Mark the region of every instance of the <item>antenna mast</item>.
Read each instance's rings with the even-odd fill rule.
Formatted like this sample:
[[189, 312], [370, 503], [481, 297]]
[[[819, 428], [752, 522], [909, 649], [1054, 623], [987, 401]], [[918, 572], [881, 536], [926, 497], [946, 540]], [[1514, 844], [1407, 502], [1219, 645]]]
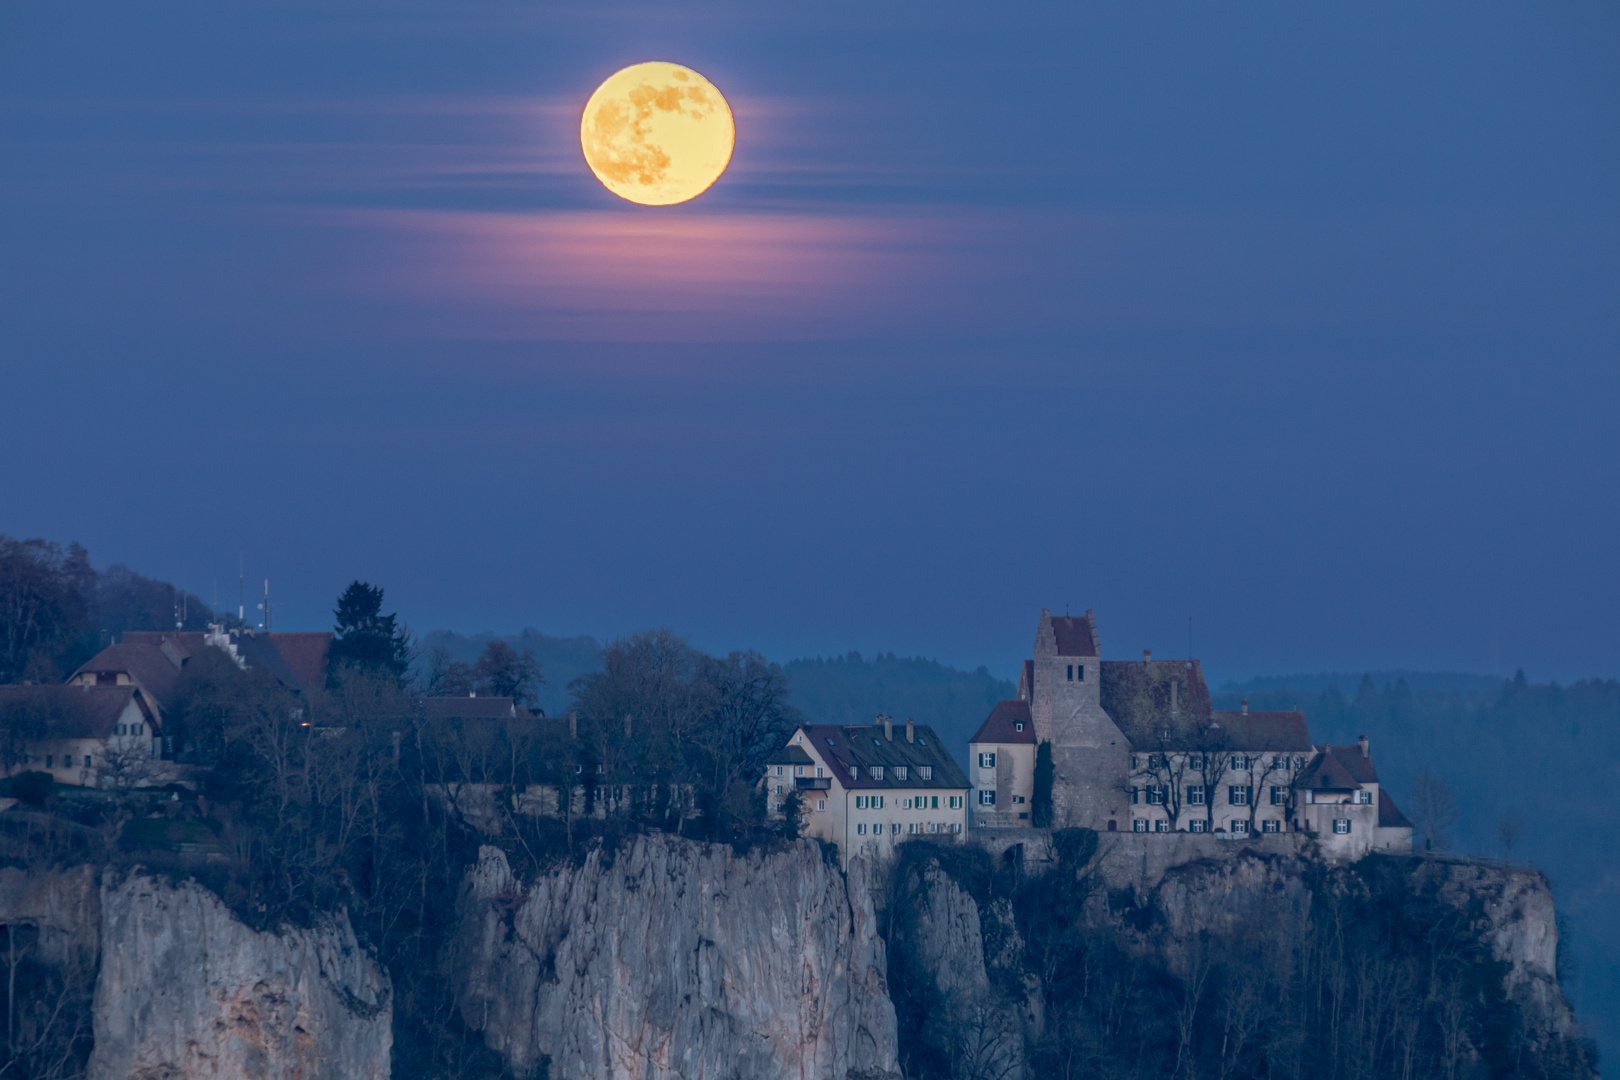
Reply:
[[239, 550], [239, 611], [238, 613], [239, 625], [245, 625], [245, 582], [243, 570], [243, 556]]

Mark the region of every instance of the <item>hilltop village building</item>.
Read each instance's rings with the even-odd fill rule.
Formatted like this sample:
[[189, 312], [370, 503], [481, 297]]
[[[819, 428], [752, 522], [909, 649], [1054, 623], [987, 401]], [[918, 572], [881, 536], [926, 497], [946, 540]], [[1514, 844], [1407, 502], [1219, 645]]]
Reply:
[[1253, 834], [1290, 833], [1313, 835], [1330, 858], [1354, 858], [1371, 851], [1410, 851], [1413, 828], [1380, 783], [1365, 736], [1350, 746], [1313, 745], [1301, 711], [1214, 711], [1198, 660], [1154, 661], [1148, 651], [1140, 661], [1103, 661], [1094, 615], [1055, 617], [1043, 610], [1031, 659], [1024, 662], [1016, 700], [999, 702], [969, 744], [969, 770], [973, 829], [1030, 828], [1037, 796], [1034, 770], [1043, 742], [1052, 757], [1051, 813], [1053, 826], [1086, 826], [1102, 832], [1209, 833], [1221, 839], [1240, 839]]
[[901, 732], [889, 717], [880, 715], [872, 726], [804, 725], [796, 730], [784, 747], [767, 758], [765, 783], [768, 812], [778, 817], [794, 792], [800, 799], [804, 834], [835, 843], [846, 865], [850, 855], [891, 856], [897, 844], [923, 836], [960, 839], [966, 833], [968, 782], [954, 758], [930, 727], [907, 720]]

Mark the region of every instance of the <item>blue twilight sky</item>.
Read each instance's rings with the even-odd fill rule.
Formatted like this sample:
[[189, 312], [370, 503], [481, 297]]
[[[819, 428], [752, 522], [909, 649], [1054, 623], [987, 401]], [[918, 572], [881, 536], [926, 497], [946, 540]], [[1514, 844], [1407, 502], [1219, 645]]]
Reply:
[[[270, 576], [281, 629], [318, 628], [351, 577], [379, 582], [413, 627], [612, 634], [667, 622], [710, 649], [752, 645], [776, 657], [888, 648], [1012, 674], [1042, 606], [1097, 609], [1106, 653], [1182, 655], [1188, 634], [1217, 677], [1302, 669], [1444, 668], [1561, 678], [1620, 674], [1620, 438], [1615, 427], [1620, 301], [1620, 16], [1610, 3], [863, 3], [97, 2], [0, 4], [0, 532], [85, 542], [93, 555], [235, 601], [238, 551], [253, 582]], [[602, 190], [579, 159], [577, 113], [600, 78], [640, 59], [673, 59], [703, 72], [730, 98], [740, 125], [733, 167], [707, 195], [680, 208], [634, 208]]]

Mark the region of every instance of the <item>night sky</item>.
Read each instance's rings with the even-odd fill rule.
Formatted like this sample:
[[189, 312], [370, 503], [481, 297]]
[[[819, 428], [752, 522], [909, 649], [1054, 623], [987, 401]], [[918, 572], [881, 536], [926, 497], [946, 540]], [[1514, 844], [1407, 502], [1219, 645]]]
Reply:
[[[1620, 434], [1620, 14], [1611, 3], [663, 3], [11, 3], [0, 22], [0, 532], [84, 542], [98, 565], [119, 561], [235, 606], [239, 551], [253, 592], [270, 577], [279, 629], [323, 629], [337, 592], [356, 576], [380, 584], [412, 628], [612, 634], [668, 623], [710, 650], [751, 646], [777, 657], [891, 649], [1012, 675], [1042, 608], [1097, 611], [1105, 656], [1184, 655], [1189, 638], [1216, 678], [1300, 670], [1408, 667], [1552, 677], [1620, 676]], [[733, 165], [709, 193], [678, 208], [637, 208], [602, 189], [579, 155], [578, 111], [604, 76], [647, 58], [691, 65], [727, 94], [739, 124]]]

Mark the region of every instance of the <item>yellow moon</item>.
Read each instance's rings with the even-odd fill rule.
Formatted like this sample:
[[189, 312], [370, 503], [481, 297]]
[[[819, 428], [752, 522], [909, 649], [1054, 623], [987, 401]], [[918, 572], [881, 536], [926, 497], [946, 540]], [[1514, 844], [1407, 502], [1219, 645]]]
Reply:
[[705, 191], [727, 168], [735, 141], [734, 120], [727, 101], [707, 79], [691, 69], [668, 62], [644, 62], [622, 69], [603, 82], [587, 101], [581, 121], [581, 144], [586, 161], [600, 181], [614, 193], [630, 201], [647, 205], [670, 205], [690, 200]]

